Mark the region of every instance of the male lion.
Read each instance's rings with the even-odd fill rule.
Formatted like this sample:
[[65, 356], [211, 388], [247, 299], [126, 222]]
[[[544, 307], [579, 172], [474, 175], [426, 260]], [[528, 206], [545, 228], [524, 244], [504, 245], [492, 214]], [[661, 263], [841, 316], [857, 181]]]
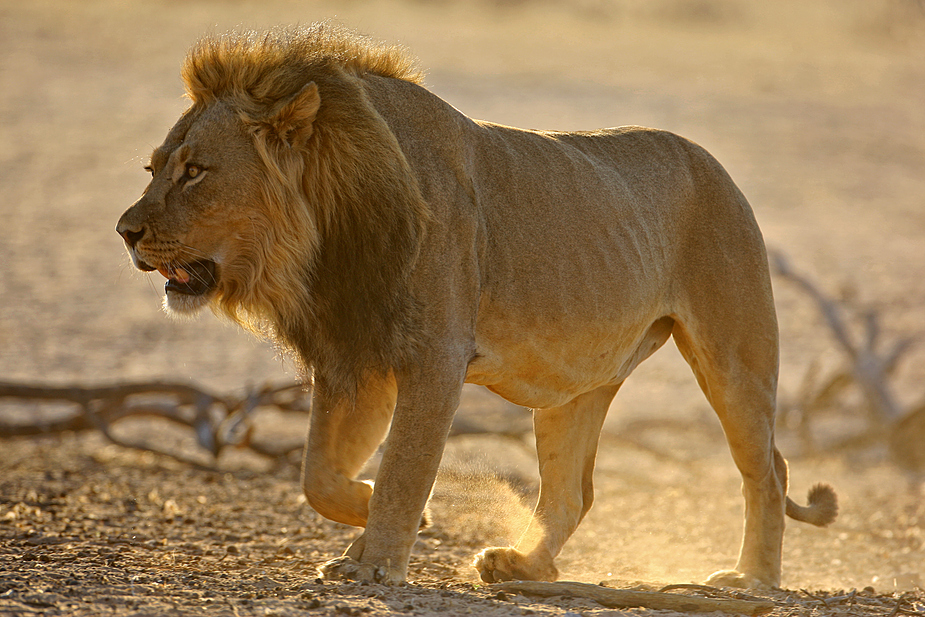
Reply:
[[[293, 351], [314, 383], [313, 410], [303, 464], [303, 488], [311, 506], [327, 518], [366, 529], [341, 557], [323, 566], [323, 573], [395, 584], [405, 580], [409, 558], [464, 382], [480, 384], [519, 405], [533, 408], [542, 486], [529, 532], [518, 546], [483, 549], [474, 562], [484, 581], [557, 578], [554, 559], [591, 506], [593, 469], [601, 426], [612, 399], [632, 370], [672, 336], [722, 423], [742, 478], [746, 509], [744, 540], [736, 569], [713, 574], [710, 584], [758, 587], [779, 586], [784, 514], [821, 526], [835, 520], [836, 498], [830, 486], [814, 488], [807, 508], [787, 499], [788, 471], [773, 434], [778, 364], [778, 332], [764, 244], [748, 203], [718, 162], [702, 148], [671, 133], [634, 126], [576, 133], [528, 131], [471, 120], [419, 85], [420, 76], [402, 50], [377, 44], [326, 24], [301, 29], [207, 37], [191, 49], [181, 72], [192, 104], [150, 158], [153, 180], [117, 225], [137, 268], [165, 275], [167, 308], [189, 314], [206, 305]], [[388, 433], [375, 486], [354, 479]]]

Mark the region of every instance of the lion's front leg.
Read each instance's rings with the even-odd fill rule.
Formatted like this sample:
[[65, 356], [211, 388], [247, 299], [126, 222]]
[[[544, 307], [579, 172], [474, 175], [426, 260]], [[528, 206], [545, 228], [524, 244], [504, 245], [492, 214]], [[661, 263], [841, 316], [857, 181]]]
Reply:
[[384, 438], [396, 403], [396, 383], [392, 374], [384, 376], [372, 376], [358, 391], [355, 401], [351, 401], [346, 397], [332, 397], [327, 393], [323, 383], [316, 384], [311, 422], [303, 460], [302, 475], [302, 486], [309, 504], [325, 518], [355, 526], [366, 526], [368, 516], [368, 504], [373, 490], [372, 483], [356, 481], [356, 477]]
[[440, 370], [440, 363], [434, 363], [426, 374], [400, 377], [398, 400], [373, 492], [369, 501], [368, 518], [364, 532], [341, 557], [325, 564], [319, 571], [327, 578], [343, 578], [391, 584], [405, 582], [410, 554], [417, 537], [424, 509], [434, 482], [463, 382], [464, 368]]

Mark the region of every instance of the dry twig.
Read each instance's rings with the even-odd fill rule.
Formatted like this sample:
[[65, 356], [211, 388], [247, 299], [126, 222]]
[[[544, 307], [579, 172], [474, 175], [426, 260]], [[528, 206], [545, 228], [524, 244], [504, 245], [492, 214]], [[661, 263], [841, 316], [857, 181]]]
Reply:
[[564, 581], [554, 582], [545, 582], [520, 581], [491, 585], [492, 589], [531, 596], [549, 597], [564, 596], [587, 598], [609, 608], [647, 608], [657, 610], [673, 610], [681, 612], [705, 612], [720, 611], [734, 614], [759, 615], [772, 611], [776, 606], [774, 602], [731, 599], [721, 599], [668, 593], [617, 589], [586, 583]]

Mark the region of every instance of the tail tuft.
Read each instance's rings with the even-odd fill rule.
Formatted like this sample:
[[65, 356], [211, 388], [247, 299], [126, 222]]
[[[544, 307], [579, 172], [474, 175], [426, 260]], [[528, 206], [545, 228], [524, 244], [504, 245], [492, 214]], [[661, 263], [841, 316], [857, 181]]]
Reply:
[[796, 520], [809, 523], [820, 527], [829, 525], [836, 519], [838, 512], [838, 503], [836, 494], [833, 488], [827, 484], [820, 483], [813, 486], [808, 494], [808, 506], [799, 506], [788, 497], [786, 501], [786, 514]]

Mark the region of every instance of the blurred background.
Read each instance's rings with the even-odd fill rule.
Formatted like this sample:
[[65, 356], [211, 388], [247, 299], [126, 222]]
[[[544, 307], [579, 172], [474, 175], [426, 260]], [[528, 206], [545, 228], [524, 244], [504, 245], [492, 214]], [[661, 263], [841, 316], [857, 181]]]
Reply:
[[[851, 331], [862, 340], [864, 315], [876, 314], [879, 338], [885, 346], [925, 331], [925, 10], [917, 0], [553, 0], [135, 1], [1, 0], [0, 19], [0, 381], [93, 385], [142, 380], [169, 380], [199, 384], [219, 392], [241, 392], [250, 385], [295, 378], [293, 366], [271, 348], [208, 314], [190, 322], [167, 319], [160, 307], [164, 279], [134, 270], [113, 227], [121, 213], [138, 197], [149, 179], [142, 167], [186, 105], [178, 67], [189, 45], [205, 34], [329, 19], [411, 49], [426, 72], [426, 86], [469, 116], [527, 128], [574, 130], [633, 124], [669, 129], [702, 144], [723, 163], [750, 201], [769, 246], [779, 251], [827, 297], [843, 308]], [[679, 523], [685, 512], [672, 509], [671, 486], [716, 486], [729, 500], [698, 508], [697, 516], [741, 517], [737, 476], [709, 408], [684, 362], [670, 344], [637, 371], [617, 398], [607, 425], [615, 440], [632, 423], [655, 418], [691, 429], [658, 437], [660, 450], [705, 466], [677, 465], [632, 446], [602, 453], [599, 484], [614, 494], [608, 506], [597, 505], [564, 560], [575, 571], [605, 558], [589, 549], [612, 542], [636, 558], [646, 551], [604, 523], [618, 515], [650, 541], [666, 521], [651, 519], [656, 509], [678, 524], [677, 535], [658, 536], [662, 547], [690, 542], [692, 563], [701, 556], [689, 534], [704, 522]], [[818, 584], [863, 583], [912, 568], [901, 556], [922, 548], [921, 486], [914, 471], [895, 466], [885, 446], [794, 461], [794, 490], [801, 495], [814, 480], [840, 479], [845, 512], [834, 535], [794, 527], [804, 546], [815, 538], [830, 551], [803, 571], [806, 555], [791, 556], [784, 569]], [[782, 337], [781, 399], [791, 407], [848, 361], [815, 303], [796, 285], [777, 276], [775, 283]], [[898, 409], [913, 411], [925, 395], [925, 344], [909, 344], [888, 380]], [[862, 395], [847, 388], [835, 407], [819, 419], [817, 440], [850, 427], [862, 433], [871, 426]], [[868, 530], [911, 508], [904, 524], [912, 541], [871, 549]], [[798, 415], [780, 431], [785, 455], [810, 454]], [[504, 407], [480, 390], [467, 390], [463, 411]], [[689, 567], [651, 563], [621, 574], [652, 577]], [[740, 523], [734, 522], [724, 537], [719, 568], [736, 552]], [[663, 491], [636, 508], [623, 499], [654, 483]], [[891, 507], [851, 510], [880, 499]], [[0, 411], [23, 412], [0, 400]], [[702, 445], [690, 445], [691, 434], [705, 437]], [[850, 561], [835, 550], [856, 551]]]

